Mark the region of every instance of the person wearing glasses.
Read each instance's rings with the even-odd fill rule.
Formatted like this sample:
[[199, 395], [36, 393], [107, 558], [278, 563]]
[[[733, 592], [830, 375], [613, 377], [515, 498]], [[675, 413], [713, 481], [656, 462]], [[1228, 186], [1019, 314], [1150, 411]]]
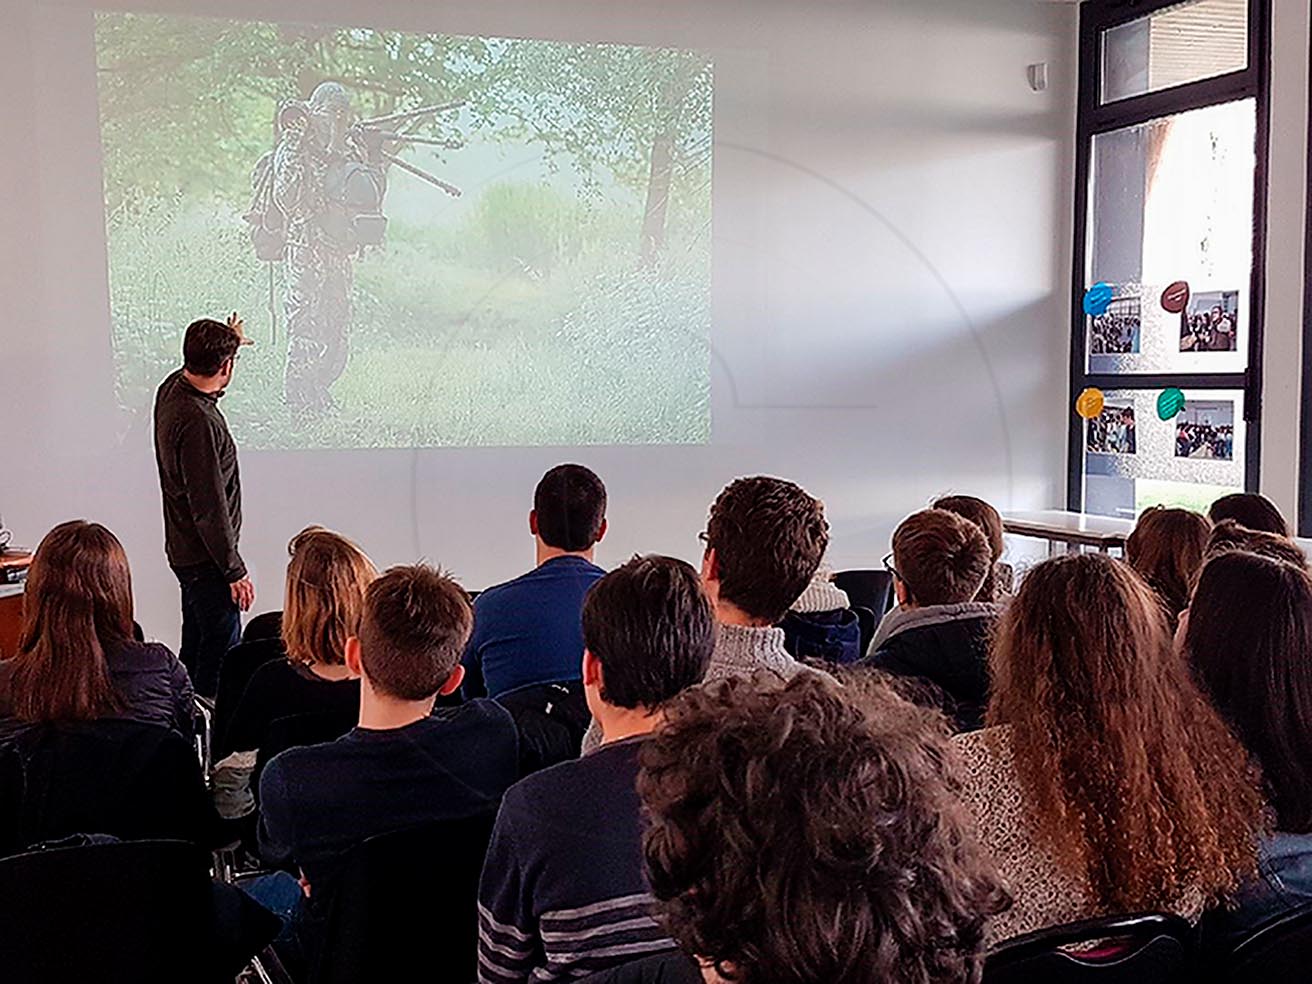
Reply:
[[993, 566], [989, 543], [980, 528], [965, 518], [942, 509], [927, 509], [913, 514], [900, 524], [893, 536], [893, 551], [883, 562], [893, 576], [899, 606], [884, 617], [871, 643], [867, 663], [896, 676], [918, 680], [914, 688], [923, 702], [939, 705], [963, 732], [981, 729], [989, 688], [987, 655], [988, 639], [1002, 606], [994, 602], [976, 600]]
[[240, 347], [252, 343], [243, 334], [243, 322], [235, 312], [225, 322], [202, 318], [187, 326], [183, 347], [184, 365], [169, 375], [157, 390], [154, 411], [155, 450], [162, 495], [166, 556], [181, 585], [182, 635], [179, 657], [190, 672], [197, 694], [213, 698], [217, 688], [220, 660], [240, 636], [240, 613], [250, 609], [256, 593], [238, 549], [242, 521], [241, 488], [236, 447], [218, 403], [232, 379]]

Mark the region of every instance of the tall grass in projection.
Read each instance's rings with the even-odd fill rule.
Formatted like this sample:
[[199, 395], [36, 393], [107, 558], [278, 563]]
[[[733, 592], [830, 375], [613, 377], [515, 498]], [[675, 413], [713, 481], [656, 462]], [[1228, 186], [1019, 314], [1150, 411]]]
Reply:
[[[119, 401], [130, 426], [145, 426], [155, 385], [179, 362], [182, 331], [193, 318], [241, 311], [256, 345], [243, 351], [223, 408], [244, 448], [304, 448], [703, 442], [710, 436], [711, 65], [705, 56], [689, 51], [298, 27], [165, 16], [103, 13], [97, 27], [112, 315]], [[404, 123], [409, 141], [388, 147], [400, 160], [461, 189], [454, 199], [396, 163], [387, 168], [384, 243], [353, 255], [348, 361], [325, 406], [309, 411], [286, 400], [288, 263], [258, 260], [243, 216], [252, 204], [251, 168], [274, 146], [274, 117], [288, 100], [303, 100], [324, 79], [343, 83], [358, 118], [379, 117], [425, 105], [461, 101], [457, 110]]]

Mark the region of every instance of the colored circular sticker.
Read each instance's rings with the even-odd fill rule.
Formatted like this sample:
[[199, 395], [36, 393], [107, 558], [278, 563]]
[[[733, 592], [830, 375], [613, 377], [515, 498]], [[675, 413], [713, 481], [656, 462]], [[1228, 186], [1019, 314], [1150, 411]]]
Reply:
[[1078, 395], [1075, 405], [1075, 409], [1078, 415], [1087, 420], [1096, 418], [1101, 414], [1104, 408], [1104, 395], [1102, 391], [1096, 388], [1087, 388]]
[[1159, 396], [1157, 402], [1157, 412], [1160, 419], [1166, 421], [1172, 420], [1184, 409], [1186, 401], [1185, 395], [1179, 388], [1171, 387], [1163, 391]]
[[1187, 306], [1191, 295], [1190, 285], [1184, 281], [1176, 281], [1165, 288], [1161, 297], [1161, 307], [1170, 314], [1178, 314], [1183, 312]]
[[1109, 282], [1101, 281], [1086, 289], [1083, 301], [1083, 309], [1086, 315], [1093, 317], [1100, 316], [1106, 312], [1114, 296], [1114, 288]]

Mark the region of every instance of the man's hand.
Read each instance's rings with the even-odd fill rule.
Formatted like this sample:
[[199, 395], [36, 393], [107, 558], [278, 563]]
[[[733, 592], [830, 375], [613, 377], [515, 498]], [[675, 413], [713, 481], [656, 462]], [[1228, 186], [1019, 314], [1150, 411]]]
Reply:
[[248, 578], [244, 578], [230, 584], [231, 596], [233, 601], [242, 612], [249, 611], [255, 601], [255, 590], [252, 581]]
[[234, 311], [230, 315], [226, 323], [237, 335], [239, 339], [239, 344], [243, 346], [254, 344], [254, 340], [246, 337], [244, 334], [244, 320]]

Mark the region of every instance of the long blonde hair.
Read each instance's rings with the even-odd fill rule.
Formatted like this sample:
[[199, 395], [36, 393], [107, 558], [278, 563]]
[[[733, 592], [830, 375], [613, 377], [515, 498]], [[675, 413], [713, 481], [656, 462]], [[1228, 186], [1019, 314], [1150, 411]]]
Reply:
[[1165, 612], [1152, 591], [1129, 566], [1100, 553], [1051, 559], [1030, 571], [1002, 618], [991, 655], [992, 693], [987, 722], [1008, 725], [1019, 781], [1037, 821], [1040, 837], [1054, 849], [1061, 867], [1086, 878], [1100, 904], [1117, 912], [1163, 910], [1198, 890], [1210, 904], [1232, 893], [1256, 868], [1256, 844], [1266, 820], [1257, 768], [1196, 684], [1182, 655], [1174, 650]]
[[341, 665], [344, 661], [346, 639], [357, 632], [366, 588], [378, 575], [373, 563], [356, 544], [338, 533], [312, 525], [298, 533], [287, 545], [291, 560], [287, 568], [282, 633], [288, 659], [299, 664]]

